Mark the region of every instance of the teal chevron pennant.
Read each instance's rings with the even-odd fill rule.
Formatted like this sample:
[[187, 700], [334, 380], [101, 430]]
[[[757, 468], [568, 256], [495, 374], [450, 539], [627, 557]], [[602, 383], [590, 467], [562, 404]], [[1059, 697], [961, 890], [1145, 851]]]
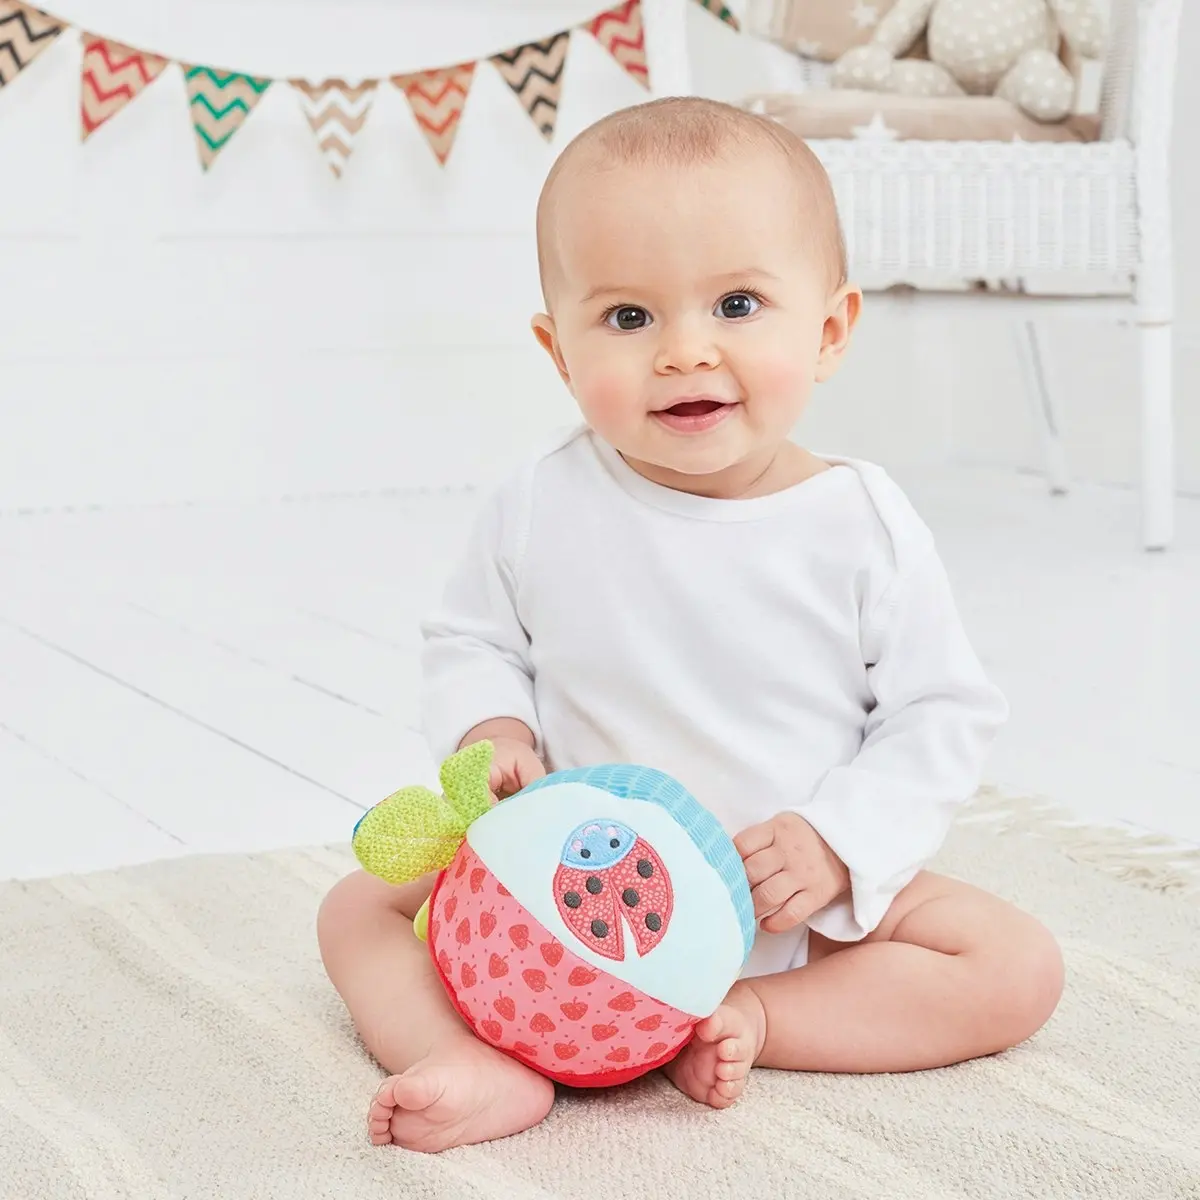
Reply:
[[702, 7], [735, 30], [740, 30], [740, 25], [738, 19], [722, 0], [696, 0]]
[[217, 156], [240, 128], [273, 81], [234, 72], [226, 72], [203, 66], [188, 66], [184, 67], [191, 116], [202, 166], [207, 171]]

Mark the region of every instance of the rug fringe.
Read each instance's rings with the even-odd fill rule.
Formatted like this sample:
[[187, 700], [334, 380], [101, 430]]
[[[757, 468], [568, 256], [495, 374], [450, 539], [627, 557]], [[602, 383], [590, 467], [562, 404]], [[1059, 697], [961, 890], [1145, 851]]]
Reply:
[[1051, 842], [1072, 860], [1088, 865], [1127, 882], [1161, 893], [1176, 895], [1200, 894], [1200, 848], [1166, 836], [1143, 832], [1128, 827], [1087, 824], [1065, 807], [1043, 798], [1005, 795], [995, 787], [983, 787], [959, 818], [959, 824], [978, 827], [985, 826], [1001, 833], [1021, 833]]

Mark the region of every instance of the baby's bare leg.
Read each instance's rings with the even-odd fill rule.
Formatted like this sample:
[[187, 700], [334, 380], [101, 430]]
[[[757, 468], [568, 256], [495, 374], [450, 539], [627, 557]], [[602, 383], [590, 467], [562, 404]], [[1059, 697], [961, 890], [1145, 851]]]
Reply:
[[996, 1053], [1022, 1042], [1043, 1026], [1056, 1008], [1063, 986], [1062, 956], [1051, 934], [1035, 919], [1002, 900], [968, 884], [924, 872], [899, 894], [880, 927], [860, 943], [845, 946], [811, 934], [809, 964], [795, 971], [744, 981], [759, 997], [767, 1016], [765, 1039], [757, 1060], [760, 1065], [785, 1069], [865, 1073], [923, 1070]]
[[430, 891], [431, 879], [397, 889], [362, 871], [339, 881], [323, 902], [318, 919], [318, 938], [327, 973], [342, 997], [367, 1048], [392, 1075], [380, 1086], [368, 1118], [371, 1140], [378, 1145], [393, 1141], [407, 1148], [432, 1151], [507, 1136], [537, 1124], [551, 1108], [554, 1086], [546, 1079], [476, 1039], [453, 1010], [429, 958], [428, 948], [413, 933], [412, 919]]
[[738, 982], [715, 1015], [698, 1026], [696, 1039], [667, 1070], [674, 1083], [694, 1098], [721, 1108], [734, 1102], [743, 1090], [750, 1065], [805, 1071], [869, 1073], [926, 1070], [1001, 1051], [1028, 1038], [1049, 1020], [1062, 991], [1062, 957], [1050, 933], [1031, 917], [1003, 901], [969, 885], [923, 872], [898, 896], [880, 927], [861, 943], [845, 945], [811, 934], [809, 964], [795, 970]]

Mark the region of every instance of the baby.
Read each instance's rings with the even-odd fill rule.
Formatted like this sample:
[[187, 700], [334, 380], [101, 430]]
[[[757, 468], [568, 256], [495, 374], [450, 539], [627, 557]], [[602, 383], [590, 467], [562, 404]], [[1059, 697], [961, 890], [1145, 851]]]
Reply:
[[[704, 99], [668, 99], [617, 112], [586, 131], [561, 154], [544, 187], [537, 218], [545, 312], [532, 325], [587, 422], [520, 473], [489, 503], [425, 633], [426, 729], [438, 759], [484, 737], [495, 743], [492, 790], [502, 798], [551, 770], [610, 762], [639, 762], [673, 774], [722, 821], [743, 858], [761, 930], [742, 977], [665, 1073], [688, 1096], [719, 1109], [737, 1101], [753, 1066], [821, 1072], [900, 1072], [943, 1066], [1015, 1046], [1045, 1024], [1060, 998], [1063, 968], [1056, 942], [1033, 918], [969, 884], [924, 871], [960, 806], [976, 789], [985, 753], [1007, 711], [968, 643], [930, 533], [883, 470], [863, 462], [819, 457], [788, 440], [816, 384], [831, 378], [846, 353], [863, 298], [849, 282], [830, 180], [805, 144], [771, 121]], [[454, 1012], [411, 925], [432, 881], [395, 888], [360, 872], [334, 887], [319, 915], [323, 961], [368, 1048], [389, 1072], [368, 1112], [371, 1141], [430, 1151], [514, 1134], [543, 1119], [554, 1100], [551, 1082], [475, 1038]]]

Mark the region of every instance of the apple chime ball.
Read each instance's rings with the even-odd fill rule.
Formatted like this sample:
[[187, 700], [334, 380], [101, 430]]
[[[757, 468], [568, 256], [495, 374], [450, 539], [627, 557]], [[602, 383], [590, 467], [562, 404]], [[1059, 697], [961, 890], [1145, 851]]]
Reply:
[[657, 770], [623, 764], [555, 772], [495, 805], [487, 788], [493, 748], [485, 741], [454, 754], [441, 768], [442, 797], [420, 786], [402, 789], [368, 811], [353, 831], [353, 849], [365, 869], [395, 884], [438, 870], [432, 893], [415, 922], [455, 1009], [479, 1038], [556, 1081], [578, 1087], [610, 1086], [631, 1080], [670, 1061], [690, 1041], [695, 1025], [714, 1011], [742, 970], [756, 932], [749, 889], [740, 856], [719, 823], [677, 781]]

